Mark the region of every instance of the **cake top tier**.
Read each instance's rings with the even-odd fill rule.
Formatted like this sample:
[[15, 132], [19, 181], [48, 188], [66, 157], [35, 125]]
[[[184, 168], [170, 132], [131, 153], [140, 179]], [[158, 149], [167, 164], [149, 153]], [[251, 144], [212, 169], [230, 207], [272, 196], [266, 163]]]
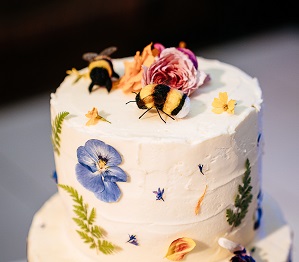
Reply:
[[[126, 103], [135, 100], [136, 94], [133, 93], [125, 94], [121, 88], [113, 88], [110, 93], [104, 88], [96, 88], [90, 93], [87, 88], [90, 84], [90, 80], [82, 77], [78, 82], [74, 83], [76, 77], [74, 74], [67, 76], [65, 80], [57, 90], [56, 93], [51, 95], [51, 103], [54, 107], [57, 113], [64, 111], [71, 113], [66, 124], [73, 128], [83, 132], [87, 132], [97, 137], [102, 136], [115, 136], [125, 139], [131, 139], [140, 138], [161, 141], [182, 141], [197, 142], [221, 135], [233, 133], [237, 126], [249, 115], [251, 111], [260, 110], [262, 99], [262, 94], [257, 79], [251, 77], [236, 67], [214, 60], [210, 60], [197, 57], [198, 68], [203, 71], [211, 77], [211, 81], [202, 86], [190, 95], [190, 112], [186, 117], [174, 120], [167, 116], [161, 113], [166, 122], [162, 122], [157, 112], [154, 108], [139, 119], [140, 115], [146, 111], [137, 107], [136, 103]], [[216, 114], [212, 111], [214, 98], [218, 98], [220, 92], [226, 92], [228, 96], [228, 102], [231, 98], [236, 101], [235, 111], [233, 115], [226, 112], [220, 114]], [[100, 121], [95, 125], [85, 126], [88, 119], [85, 115], [95, 107], [100, 115], [110, 122]], [[115, 72], [122, 76], [125, 69], [124, 62], [134, 59], [130, 58], [116, 59], [112, 60]], [[83, 73], [87, 70], [83, 68]]]

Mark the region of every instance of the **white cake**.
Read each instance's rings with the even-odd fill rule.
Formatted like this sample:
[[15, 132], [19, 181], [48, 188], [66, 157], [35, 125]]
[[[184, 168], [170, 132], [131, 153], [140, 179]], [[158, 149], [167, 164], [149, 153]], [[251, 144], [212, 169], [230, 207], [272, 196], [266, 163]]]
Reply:
[[[225, 238], [245, 246], [253, 240], [257, 231], [254, 227], [257, 220], [256, 212], [260, 205], [258, 198], [261, 187], [261, 116], [262, 94], [257, 80], [247, 75], [236, 67], [214, 60], [197, 58], [200, 70], [210, 75], [211, 81], [198, 89], [190, 97], [190, 112], [185, 118], [173, 120], [162, 113], [165, 124], [160, 118], [156, 110], [152, 110], [139, 119], [144, 110], [139, 109], [135, 103], [126, 103], [135, 100], [136, 93], [125, 94], [121, 89], [113, 88], [109, 94], [105, 88], [96, 88], [89, 94], [88, 89], [91, 80], [82, 78], [75, 84], [76, 75], [67, 76], [55, 94], [51, 94], [51, 106], [52, 124], [60, 113], [70, 112], [63, 120], [59, 137], [59, 153], [54, 153], [59, 186], [64, 184], [64, 188], [59, 187], [59, 196], [63, 203], [66, 211], [63, 227], [66, 241], [91, 261], [116, 262], [123, 261], [140, 262], [167, 261], [174, 260], [169, 254], [169, 249], [172, 242], [178, 239], [186, 238], [197, 245], [181, 259], [187, 262], [210, 261], [228, 261], [233, 255], [218, 244], [219, 238]], [[88, 204], [88, 215], [94, 207], [97, 216], [89, 224], [98, 226], [105, 232], [100, 238], [113, 244], [115, 248], [111, 254], [105, 254], [90, 247], [91, 243], [84, 243], [84, 236], [78, 234], [77, 230], [85, 232], [78, 224], [78, 216], [74, 211], [73, 205], [77, 204], [71, 196], [70, 190], [76, 191], [84, 204]], [[120, 160], [114, 161], [113, 166], [103, 167], [122, 178], [114, 182], [110, 182], [96, 192], [92, 181], [86, 181], [82, 177], [85, 173], [91, 176], [91, 152], [95, 145], [106, 147], [104, 151], [96, 153], [103, 157], [103, 152], [109, 152], [112, 158], [119, 153]], [[244, 184], [244, 175], [248, 169], [246, 162], [250, 164], [250, 182], [252, 198], [245, 217], [237, 227], [229, 224], [227, 214], [228, 210], [238, 213], [235, 203], [236, 197], [239, 193], [238, 188]], [[220, 92], [226, 92], [230, 99], [236, 100], [235, 110], [234, 114], [214, 114], [212, 105], [214, 98], [218, 97]], [[100, 115], [110, 122], [100, 121], [94, 125], [86, 125], [88, 119], [85, 115], [95, 107]], [[114, 69], [121, 77], [124, 73], [124, 62], [133, 58], [113, 60]], [[117, 185], [120, 190], [119, 196], [109, 196], [110, 202], [103, 201], [107, 197], [103, 192]], [[101, 168], [100, 162], [94, 168]]]

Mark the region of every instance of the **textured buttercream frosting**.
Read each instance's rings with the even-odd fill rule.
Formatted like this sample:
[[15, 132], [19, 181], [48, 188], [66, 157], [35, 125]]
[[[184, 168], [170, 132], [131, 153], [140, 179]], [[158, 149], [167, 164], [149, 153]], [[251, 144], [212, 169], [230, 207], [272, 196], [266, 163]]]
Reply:
[[[105, 88], [96, 88], [89, 94], [88, 89], [91, 80], [82, 78], [75, 84], [76, 75], [68, 75], [55, 94], [51, 94], [51, 109], [52, 121], [61, 112], [66, 111], [70, 113], [63, 122], [60, 145], [60, 155], [54, 154], [59, 183], [75, 188], [90, 207], [94, 207], [97, 212], [96, 224], [104, 229], [106, 239], [119, 247], [118, 251], [111, 255], [98, 254], [84, 243], [76, 232], [77, 226], [73, 221], [72, 200], [66, 192], [60, 190], [60, 195], [69, 215], [65, 218], [67, 239], [91, 259], [110, 262], [123, 261], [139, 262], [168, 261], [165, 256], [172, 241], [182, 237], [192, 238], [196, 244], [195, 249], [184, 257], [184, 261], [220, 261], [232, 255], [218, 245], [218, 238], [225, 237], [243, 245], [247, 244], [255, 237], [254, 218], [257, 206], [257, 197], [260, 190], [260, 168], [261, 148], [257, 142], [261, 132], [260, 124], [262, 97], [261, 90], [256, 79], [252, 78], [237, 68], [217, 61], [198, 58], [199, 68], [211, 76], [211, 81], [190, 95], [190, 112], [185, 118], [173, 120], [162, 113], [162, 117], [166, 120], [166, 125], [154, 109], [138, 119], [144, 111], [139, 109], [135, 103], [125, 104], [135, 99], [135, 94], [124, 94], [121, 89], [113, 89], [109, 94]], [[120, 153], [122, 160], [119, 166], [128, 176], [127, 182], [117, 183], [121, 192], [121, 198], [115, 203], [104, 203], [79, 183], [76, 177], [75, 168], [78, 162], [77, 149], [91, 139], [96, 139], [112, 146]], [[249, 159], [251, 167], [251, 181], [253, 198], [245, 218], [239, 227], [233, 228], [227, 223], [226, 210], [232, 208], [245, 171], [245, 159]], [[236, 99], [235, 114], [216, 114], [212, 112], [212, 103], [214, 98], [218, 97], [219, 92], [227, 92], [229, 99]], [[88, 120], [85, 115], [95, 106], [100, 114], [112, 123], [101, 121], [95, 125], [85, 126]], [[129, 59], [113, 59], [115, 71], [121, 76], [124, 72], [124, 61]], [[163, 201], [157, 201], [154, 192], [159, 188], [164, 188]], [[195, 206], [207, 188], [198, 214], [195, 214]], [[136, 235], [138, 246], [128, 243], [128, 235]], [[202, 173], [197, 165], [203, 165]]]

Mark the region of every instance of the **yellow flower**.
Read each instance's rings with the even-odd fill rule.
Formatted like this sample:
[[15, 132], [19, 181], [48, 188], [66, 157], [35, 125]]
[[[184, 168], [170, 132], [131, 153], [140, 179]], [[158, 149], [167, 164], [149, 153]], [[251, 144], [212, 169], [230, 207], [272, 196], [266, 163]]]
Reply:
[[89, 112], [84, 116], [91, 119], [86, 123], [86, 126], [93, 125], [97, 124], [99, 120], [105, 121], [109, 123], [112, 123], [110, 122], [98, 114], [98, 110], [94, 107], [91, 111], [87, 111]]
[[169, 247], [168, 251], [165, 257], [170, 260], [174, 261], [178, 261], [183, 259], [186, 254], [193, 250], [196, 245], [196, 244], [191, 238], [183, 237], [181, 238], [179, 238], [173, 241]]
[[234, 114], [234, 111], [236, 100], [232, 100], [232, 98], [228, 103], [228, 97], [227, 92], [219, 92], [219, 98], [214, 98], [214, 100], [212, 104], [213, 107], [212, 111], [217, 114], [220, 114], [226, 111], [226, 112], [230, 114]]

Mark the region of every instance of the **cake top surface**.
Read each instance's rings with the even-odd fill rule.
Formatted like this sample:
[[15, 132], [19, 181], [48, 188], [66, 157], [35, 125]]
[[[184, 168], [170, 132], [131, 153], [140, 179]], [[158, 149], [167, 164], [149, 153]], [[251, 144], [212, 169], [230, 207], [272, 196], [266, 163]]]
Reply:
[[[190, 112], [186, 117], [174, 120], [162, 113], [161, 114], [166, 123], [161, 120], [155, 108], [148, 112], [140, 119], [139, 118], [145, 111], [138, 108], [135, 102], [126, 104], [129, 101], [134, 101], [137, 95], [133, 93], [125, 94], [121, 88], [113, 88], [110, 93], [103, 87], [95, 88], [90, 94], [88, 88], [90, 80], [82, 77], [78, 82], [74, 83], [76, 76], [72, 75], [67, 76], [56, 92], [51, 95], [51, 105], [55, 107], [56, 114], [65, 110], [70, 113], [66, 124], [83, 132], [87, 132], [96, 136], [117, 136], [123, 139], [141, 138], [159, 141], [178, 141], [186, 142], [201, 141], [224, 134], [228, 134], [233, 133], [239, 123], [253, 111], [260, 110], [262, 101], [262, 93], [258, 83], [257, 79], [251, 77], [236, 67], [214, 60], [210, 60], [199, 57], [197, 57], [198, 68], [203, 71], [211, 77], [210, 81], [197, 89], [195, 92], [190, 95]], [[236, 101], [234, 114], [229, 114], [225, 112], [221, 114], [216, 114], [212, 111], [213, 107], [212, 105], [214, 98], [218, 98], [220, 92], [226, 92], [228, 95], [228, 100], [232, 99]], [[95, 125], [85, 126], [88, 119], [85, 115], [95, 107], [100, 115], [110, 122], [100, 121]], [[125, 70], [124, 61], [132, 61], [133, 57], [128, 58], [114, 59], [112, 60], [115, 72], [122, 76]], [[87, 68], [80, 71], [86, 72]]]

